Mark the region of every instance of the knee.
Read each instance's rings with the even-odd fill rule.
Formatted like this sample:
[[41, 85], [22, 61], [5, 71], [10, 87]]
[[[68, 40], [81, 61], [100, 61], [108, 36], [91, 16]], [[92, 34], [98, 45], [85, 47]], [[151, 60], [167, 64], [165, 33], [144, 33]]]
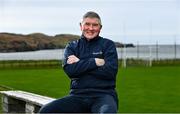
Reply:
[[46, 106], [41, 107], [39, 111], [37, 112], [40, 113], [50, 113], [51, 111], [48, 106], [44, 105]]
[[116, 113], [117, 111], [117, 106], [113, 105], [115, 106], [109, 105], [105, 105], [101, 106], [101, 107], [99, 112], [104, 113]]

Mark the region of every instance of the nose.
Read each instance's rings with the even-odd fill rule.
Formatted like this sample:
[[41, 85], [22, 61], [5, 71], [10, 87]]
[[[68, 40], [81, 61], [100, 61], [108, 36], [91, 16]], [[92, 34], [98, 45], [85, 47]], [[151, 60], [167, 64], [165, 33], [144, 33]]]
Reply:
[[89, 27], [89, 30], [93, 30], [93, 26], [92, 23]]

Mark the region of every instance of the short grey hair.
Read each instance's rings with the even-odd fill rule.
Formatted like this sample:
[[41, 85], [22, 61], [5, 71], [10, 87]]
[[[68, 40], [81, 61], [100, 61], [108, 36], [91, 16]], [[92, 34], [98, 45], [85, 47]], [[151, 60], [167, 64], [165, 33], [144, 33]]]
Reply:
[[88, 12], [83, 15], [83, 20], [82, 21], [86, 18], [97, 18], [99, 20], [99, 24], [102, 25], [100, 16], [95, 12], [91, 11]]

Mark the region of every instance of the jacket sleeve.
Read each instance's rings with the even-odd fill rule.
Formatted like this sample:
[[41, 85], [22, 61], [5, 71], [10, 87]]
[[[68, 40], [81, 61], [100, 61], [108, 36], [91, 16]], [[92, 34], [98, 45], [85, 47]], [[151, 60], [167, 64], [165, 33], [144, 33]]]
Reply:
[[89, 72], [89, 74], [96, 77], [96, 78], [105, 79], [115, 79], [117, 74], [118, 68], [118, 58], [116, 49], [115, 44], [111, 41], [108, 40], [107, 44], [106, 42], [105, 44], [104, 53], [103, 51], [104, 55], [105, 64], [103, 66], [99, 67], [98, 68], [93, 70]]
[[69, 77], [70, 78], [80, 78], [80, 75], [81, 77], [83, 73], [87, 73], [89, 71], [93, 69], [96, 69], [97, 67], [95, 61], [95, 59], [93, 58], [81, 59], [76, 63], [72, 64], [68, 64], [67, 62], [68, 56], [73, 55], [77, 56], [75, 55], [77, 55], [74, 50], [76, 49], [71, 45], [67, 45], [64, 52], [63, 67], [64, 70]]

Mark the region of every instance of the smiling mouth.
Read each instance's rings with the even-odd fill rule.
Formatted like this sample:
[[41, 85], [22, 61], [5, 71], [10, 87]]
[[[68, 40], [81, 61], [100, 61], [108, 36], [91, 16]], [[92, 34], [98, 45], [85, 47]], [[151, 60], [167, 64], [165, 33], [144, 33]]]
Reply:
[[87, 34], [92, 35], [94, 34], [94, 32], [88, 31], [87, 30]]
[[93, 33], [86, 33], [89, 35], [93, 35]]

